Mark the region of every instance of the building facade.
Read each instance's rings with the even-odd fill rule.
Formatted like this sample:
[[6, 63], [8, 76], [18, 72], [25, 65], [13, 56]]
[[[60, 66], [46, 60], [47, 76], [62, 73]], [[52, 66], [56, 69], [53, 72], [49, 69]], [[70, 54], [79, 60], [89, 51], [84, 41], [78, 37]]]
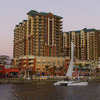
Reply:
[[[99, 61], [100, 53], [100, 30], [92, 29], [88, 29], [84, 28], [84, 29], [78, 31], [62, 32], [62, 17], [55, 15], [51, 13], [42, 12], [38, 12], [34, 10], [32, 10], [27, 13], [28, 17], [28, 19], [26, 20], [24, 20], [17, 25], [15, 27], [14, 32], [13, 51], [14, 65], [19, 67], [20, 72], [24, 73], [25, 71], [24, 76], [26, 76], [26, 73], [29, 77], [29, 72], [33, 72], [33, 74], [37, 71], [41, 71], [46, 73], [46, 66], [52, 67], [55, 66], [59, 69], [61, 69], [59, 67], [63, 66], [65, 67], [65, 71], [67, 71], [67, 67], [68, 68], [71, 56], [71, 40], [74, 44], [74, 57], [78, 59], [79, 60], [89, 61]], [[64, 74], [63, 72], [62, 75]]]
[[74, 56], [78, 59], [80, 60], [99, 61], [100, 53], [100, 30], [92, 29], [88, 29], [84, 28], [84, 29], [77, 31], [64, 32], [63, 35], [63, 48], [64, 56], [71, 56], [70, 52], [71, 50], [71, 41], [73, 41], [74, 45]]
[[0, 55], [0, 78], [14, 77], [18, 77], [19, 75], [19, 68], [14, 66], [13, 65], [13, 60], [8, 56], [4, 55]]
[[[19, 65], [20, 73], [21, 75], [22, 73], [24, 77], [27, 76], [28, 78], [29, 75], [36, 74], [37, 73], [42, 75], [43, 72], [45, 76], [46, 75], [55, 75], [53, 74], [57, 75], [57, 70], [57, 68], [60, 72], [58, 74], [60, 75], [64, 75], [64, 70], [67, 71], [67, 67], [69, 66], [65, 66], [65, 58], [59, 57], [42, 57], [38, 56], [40, 57], [36, 56], [38, 57], [31, 55], [27, 55], [25, 56], [21, 56], [17, 61], [18, 66], [17, 64], [18, 67]], [[68, 61], [67, 62], [71, 61], [67, 58]], [[45, 67], [48, 66], [48, 68]], [[59, 69], [63, 68], [62, 69], [62, 70]], [[56, 72], [55, 70], [56, 67]], [[62, 71], [63, 69], [63, 73]]]
[[17, 24], [14, 30], [14, 47], [13, 52], [14, 58], [19, 58], [20, 56], [27, 55], [41, 56], [56, 57], [61, 57], [62, 47], [62, 33], [61, 35], [62, 29], [62, 20], [61, 22], [62, 17], [55, 15], [51, 13], [38, 12], [34, 10], [32, 10], [27, 13], [28, 17], [28, 20], [23, 20], [23, 22], [20, 22], [18, 26]]
[[[20, 70], [21, 71], [25, 71], [32, 70], [34, 74], [36, 70], [39, 69], [40, 69], [42, 72], [44, 68], [45, 70], [45, 66], [54, 66], [53, 63], [55, 63], [55, 66], [61, 66], [62, 62], [60, 65], [56, 63], [59, 63], [63, 61], [64, 63], [63, 65], [65, 66], [65, 59], [66, 58], [62, 57], [63, 53], [62, 42], [62, 17], [52, 14], [53, 13], [38, 12], [34, 10], [32, 10], [27, 13], [28, 17], [28, 20], [24, 20], [17, 25], [15, 26], [14, 33], [14, 41], [13, 50], [14, 64], [15, 66], [19, 66]], [[40, 64], [38, 64], [39, 62], [40, 59]], [[66, 66], [67, 68], [67, 65]]]

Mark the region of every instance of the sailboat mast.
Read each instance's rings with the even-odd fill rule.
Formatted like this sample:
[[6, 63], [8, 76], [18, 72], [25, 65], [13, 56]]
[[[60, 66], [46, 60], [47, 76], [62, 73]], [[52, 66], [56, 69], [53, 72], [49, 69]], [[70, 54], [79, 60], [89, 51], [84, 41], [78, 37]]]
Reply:
[[72, 75], [73, 67], [73, 59], [74, 49], [74, 45], [72, 41], [71, 42], [71, 58], [68, 70], [66, 76], [67, 76], [71, 79], [72, 79]]

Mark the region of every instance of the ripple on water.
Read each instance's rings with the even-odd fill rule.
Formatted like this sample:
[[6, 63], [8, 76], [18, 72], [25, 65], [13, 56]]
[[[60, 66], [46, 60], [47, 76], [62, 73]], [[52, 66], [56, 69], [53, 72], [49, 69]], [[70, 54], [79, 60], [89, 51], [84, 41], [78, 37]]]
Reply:
[[59, 86], [55, 86], [54, 87], [53, 82], [35, 82], [32, 84], [0, 84], [0, 100], [100, 100], [100, 92], [99, 94], [100, 88], [100, 83], [96, 82], [89, 83], [89, 85], [87, 86], [79, 87], [73, 86], [75, 87]]

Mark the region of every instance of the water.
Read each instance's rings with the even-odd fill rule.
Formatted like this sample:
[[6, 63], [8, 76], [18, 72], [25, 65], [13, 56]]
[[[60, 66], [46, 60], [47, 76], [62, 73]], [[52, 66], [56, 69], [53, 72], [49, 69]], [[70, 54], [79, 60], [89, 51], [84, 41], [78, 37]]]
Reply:
[[52, 85], [55, 83], [51, 82], [35, 82], [32, 84], [0, 84], [0, 100], [100, 100], [100, 83], [98, 82], [93, 83], [89, 83], [89, 84], [90, 85], [86, 86], [80, 87], [82, 86], [77, 87], [73, 86], [75, 87], [60, 86], [56, 86]]

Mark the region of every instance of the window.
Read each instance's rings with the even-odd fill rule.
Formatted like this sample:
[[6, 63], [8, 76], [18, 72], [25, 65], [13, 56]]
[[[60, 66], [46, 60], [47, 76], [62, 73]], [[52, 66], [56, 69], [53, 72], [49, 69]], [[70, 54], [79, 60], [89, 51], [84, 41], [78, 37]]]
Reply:
[[47, 63], [44, 61], [42, 61], [42, 65], [45, 65]]
[[50, 59], [49, 61], [48, 59], [47, 64], [51, 64]]
[[57, 65], [60, 65], [60, 60], [58, 60], [57, 63]]
[[62, 60], [62, 65], [65, 65], [65, 60]]
[[40, 64], [41, 63], [40, 60], [37, 60], [37, 64]]
[[53, 60], [52, 65], [55, 65], [56, 62], [54, 61]]

